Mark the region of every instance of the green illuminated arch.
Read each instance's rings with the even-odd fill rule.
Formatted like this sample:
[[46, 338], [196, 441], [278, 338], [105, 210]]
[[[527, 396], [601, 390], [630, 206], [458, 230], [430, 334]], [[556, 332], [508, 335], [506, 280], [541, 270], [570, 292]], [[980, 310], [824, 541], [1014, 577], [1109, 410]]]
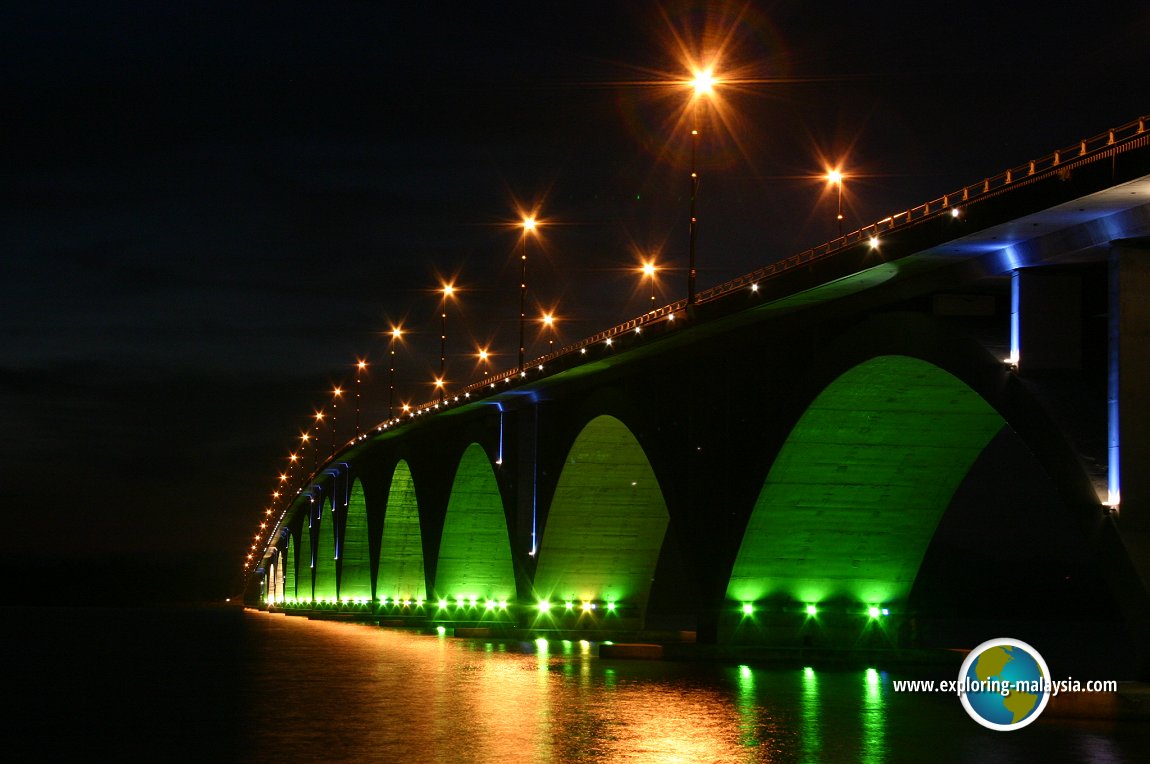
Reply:
[[395, 467], [387, 500], [377, 578], [376, 596], [380, 599], [411, 599], [426, 598], [426, 582], [418, 505], [411, 473], [407, 463], [401, 460]]
[[590, 421], [574, 442], [567, 457], [547, 517], [539, 553], [539, 564], [535, 578], [535, 593], [541, 598], [572, 600], [600, 600], [626, 602], [644, 612], [658, 558], [669, 521], [666, 505], [653, 471], [639, 442], [621, 421], [605, 414]]
[[310, 502], [299, 510], [304, 512], [304, 519], [301, 524], [300, 537], [300, 545], [298, 561], [297, 600], [310, 604], [313, 597], [314, 563], [312, 548], [312, 539], [313, 511], [312, 506]]
[[370, 552], [366, 503], [362, 483], [355, 479], [349, 495], [341, 558], [340, 597], [346, 600], [371, 599], [370, 563]]
[[514, 571], [509, 535], [501, 497], [494, 472], [486, 453], [480, 445], [472, 443], [463, 454], [453, 482], [442, 535], [434, 589], [438, 597], [474, 596], [483, 599], [514, 601], [516, 592]]
[[324, 502], [319, 521], [318, 537], [316, 542], [315, 569], [315, 600], [333, 602], [337, 597], [336, 549], [335, 518], [332, 501], [328, 498]]
[[283, 552], [281, 556], [281, 562], [284, 573], [284, 581], [283, 594], [285, 601], [294, 602], [297, 598], [296, 583], [297, 579], [296, 570], [296, 566], [295, 543], [291, 534], [289, 532]]
[[748, 602], [770, 596], [810, 603], [838, 597], [875, 605], [906, 598], [936, 527], [953, 494], [984, 447], [1006, 423], [977, 393], [951, 374], [927, 362], [904, 356], [879, 356], [848, 371], [831, 383], [814, 401], [791, 432], [771, 468], [749, 520], [728, 587], [728, 598]]

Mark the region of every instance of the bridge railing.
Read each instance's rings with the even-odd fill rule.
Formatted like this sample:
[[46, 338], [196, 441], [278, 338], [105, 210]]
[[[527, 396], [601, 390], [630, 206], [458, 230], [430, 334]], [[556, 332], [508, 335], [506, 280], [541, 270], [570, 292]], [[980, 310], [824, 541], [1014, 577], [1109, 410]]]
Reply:
[[[706, 303], [830, 256], [846, 248], [878, 238], [883, 234], [941, 216], [954, 214], [964, 205], [995, 196], [1009, 188], [1024, 185], [1099, 159], [1117, 152], [1143, 145], [1150, 139], [1148, 115], [1033, 160], [890, 216], [834, 239], [699, 292], [696, 303]], [[459, 395], [467, 398], [507, 385], [558, 358], [583, 351], [590, 346], [610, 341], [621, 335], [639, 331], [649, 324], [672, 321], [690, 306], [684, 298], [553, 351], [526, 364], [523, 370], [517, 368], [493, 374], [460, 390]], [[440, 408], [437, 400], [416, 406], [413, 413], [423, 413]]]
[[1005, 188], [1040, 179], [1098, 159], [1112, 151], [1128, 148], [1147, 139], [1150, 119], [1148, 115], [1010, 169], [881, 220], [827, 242], [700, 292], [697, 301], [706, 302], [830, 255], [847, 247], [876, 238], [883, 233], [931, 218], [954, 213], [960, 205], [995, 195]]

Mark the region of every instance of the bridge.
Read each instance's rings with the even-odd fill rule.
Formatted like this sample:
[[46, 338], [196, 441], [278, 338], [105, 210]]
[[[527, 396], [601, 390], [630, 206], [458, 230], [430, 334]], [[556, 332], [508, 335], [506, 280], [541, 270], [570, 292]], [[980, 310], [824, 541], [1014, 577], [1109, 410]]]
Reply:
[[700, 641], [781, 645], [904, 644], [914, 642], [914, 585], [930, 543], [957, 490], [988, 445], [1006, 431], [1021, 439], [1073, 520], [1082, 547], [1096, 561], [1144, 663], [1150, 655], [1150, 259], [1150, 132], [1145, 117], [983, 180], [623, 324], [418, 407], [363, 432], [286, 490], [249, 575], [248, 600], [293, 613], [355, 613], [393, 623], [604, 634], [665, 627], [695, 631]]

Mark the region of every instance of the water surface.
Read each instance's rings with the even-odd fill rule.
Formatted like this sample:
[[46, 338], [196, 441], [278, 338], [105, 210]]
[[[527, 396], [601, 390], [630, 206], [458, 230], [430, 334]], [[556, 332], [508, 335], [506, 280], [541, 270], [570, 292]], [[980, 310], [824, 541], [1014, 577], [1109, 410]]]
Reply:
[[1150, 743], [1147, 725], [1042, 719], [1013, 733], [991, 732], [972, 722], [954, 696], [894, 693], [889, 673], [878, 670], [832, 670], [598, 659], [595, 644], [575, 642], [503, 642], [427, 636], [373, 627], [238, 610], [28, 610], [6, 610], [6, 656], [11, 667], [5, 693], [20, 707], [7, 715], [8, 738], [43, 759], [71, 756], [81, 760], [479, 762], [870, 762], [893, 761], [1137, 761]]

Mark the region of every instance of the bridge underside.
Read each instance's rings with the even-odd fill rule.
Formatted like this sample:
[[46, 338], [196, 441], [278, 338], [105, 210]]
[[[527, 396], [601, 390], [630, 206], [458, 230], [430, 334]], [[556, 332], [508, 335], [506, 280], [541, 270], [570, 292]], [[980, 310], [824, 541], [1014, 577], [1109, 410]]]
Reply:
[[407, 463], [401, 460], [394, 469], [386, 507], [377, 575], [376, 592], [377, 599], [406, 600], [426, 597], [424, 559], [418, 508], [412, 476]]
[[338, 590], [337, 581], [337, 553], [335, 527], [336, 519], [333, 502], [329, 498], [323, 502], [319, 521], [317, 544], [315, 550], [315, 580], [314, 599], [324, 602], [336, 602]]
[[954, 492], [983, 448], [1004, 425], [1003, 419], [968, 386], [936, 366], [905, 356], [882, 356], [846, 372], [822, 392], [794, 428], [769, 473], [751, 516], [728, 589], [728, 598], [744, 603], [778, 600], [813, 606], [833, 601], [852, 603], [860, 609], [905, 601], [933, 533]]
[[367, 515], [367, 505], [362, 482], [355, 480], [349, 492], [341, 554], [341, 571], [339, 593], [342, 602], [363, 602], [370, 601], [372, 596], [371, 586], [369, 525]]
[[482, 447], [471, 443], [462, 457], [453, 483], [444, 525], [435, 581], [435, 596], [458, 601], [467, 600], [467, 607], [478, 607], [480, 603], [515, 601], [516, 585], [508, 527], [497, 482], [489, 460]]
[[642, 620], [652, 580], [669, 521], [667, 508], [659, 485], [641, 445], [623, 423], [611, 416], [598, 416], [587, 425], [572, 445], [559, 479], [543, 533], [534, 587], [539, 599], [594, 605], [596, 610], [609, 608]]

